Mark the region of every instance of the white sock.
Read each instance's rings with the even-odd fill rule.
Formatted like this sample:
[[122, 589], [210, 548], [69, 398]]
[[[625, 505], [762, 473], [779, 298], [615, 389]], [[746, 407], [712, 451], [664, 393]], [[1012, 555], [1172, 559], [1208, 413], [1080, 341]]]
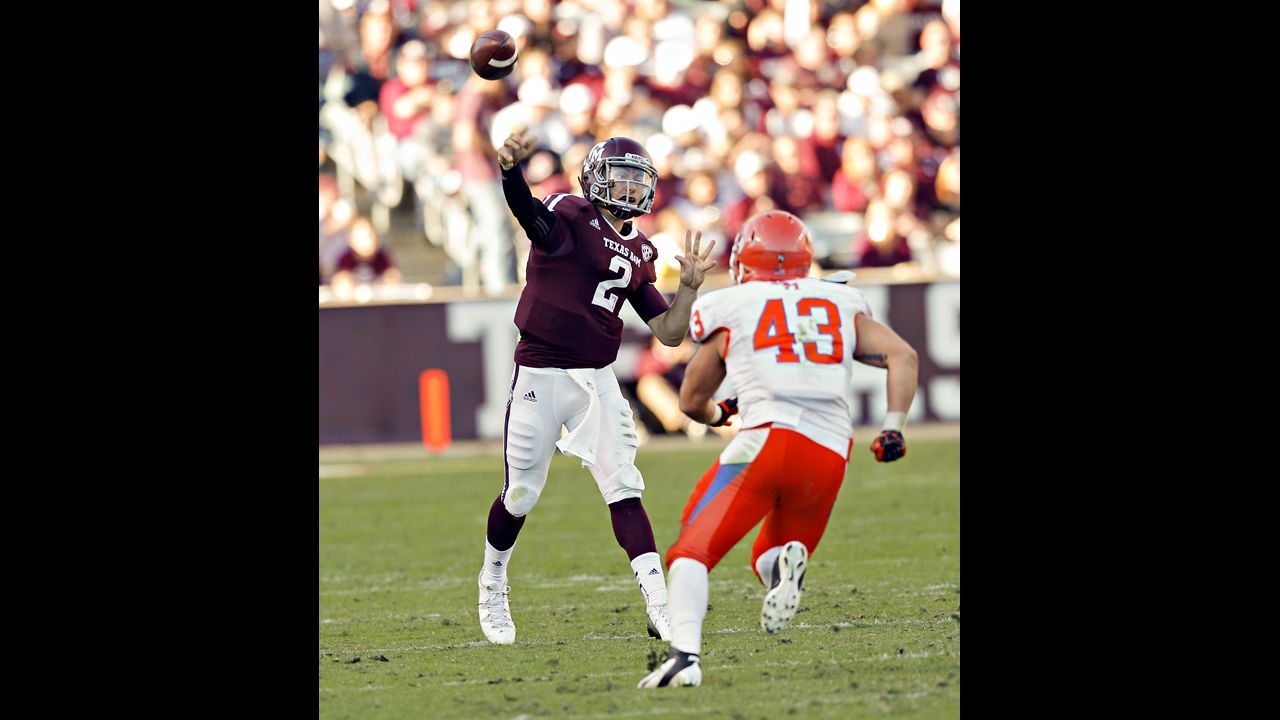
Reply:
[[758, 557], [755, 563], [755, 567], [761, 581], [766, 588], [770, 588], [773, 570], [781, 551], [782, 546], [776, 546], [767, 550]]
[[670, 567], [670, 594], [668, 610], [671, 627], [671, 645], [675, 650], [701, 655], [701, 630], [707, 609], [708, 597], [708, 568], [701, 562], [688, 558], [677, 558]]
[[490, 545], [486, 537], [485, 546], [485, 558], [482, 578], [486, 584], [506, 586], [507, 568], [514, 546], [504, 551], [497, 550]]
[[660, 555], [654, 551], [640, 555], [630, 562], [647, 605], [659, 605], [667, 603], [668, 595], [665, 578], [662, 571]]

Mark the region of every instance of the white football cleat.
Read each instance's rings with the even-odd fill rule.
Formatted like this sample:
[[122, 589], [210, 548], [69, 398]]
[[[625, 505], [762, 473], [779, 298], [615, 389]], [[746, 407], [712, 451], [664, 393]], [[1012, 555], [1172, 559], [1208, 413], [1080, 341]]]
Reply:
[[668, 613], [668, 608], [666, 604], [647, 605], [648, 623], [648, 632], [651, 637], [659, 639], [663, 641], [669, 642], [671, 637], [670, 628], [670, 623]]
[[801, 595], [801, 588], [807, 564], [808, 555], [805, 546], [797, 541], [790, 541], [784, 545], [775, 564], [772, 587], [765, 597], [761, 614], [761, 626], [767, 633], [775, 633], [786, 628], [795, 615]]
[[496, 585], [486, 585], [483, 580], [483, 570], [478, 578], [479, 590], [479, 618], [481, 627], [487, 639], [494, 644], [513, 644], [515, 639], [515, 628], [511, 618], [508, 600], [509, 588]]
[[699, 656], [695, 654], [684, 653], [673, 648], [669, 659], [638, 683], [637, 688], [642, 689], [665, 687], [686, 687], [699, 686], [701, 682], [701, 673]]

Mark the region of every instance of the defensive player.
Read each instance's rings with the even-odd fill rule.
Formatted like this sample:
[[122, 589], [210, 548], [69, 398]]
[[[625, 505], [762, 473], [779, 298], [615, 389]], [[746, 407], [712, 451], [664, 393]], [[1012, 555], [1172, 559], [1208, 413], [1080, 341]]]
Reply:
[[[761, 520], [765, 520], [752, 548], [753, 571], [767, 588], [760, 623], [770, 634], [785, 628], [795, 615], [809, 556], [821, 539], [844, 476], [851, 445], [850, 377], [853, 360], [887, 369], [888, 409], [880, 435], [870, 446], [879, 462], [892, 462], [906, 453], [902, 432], [917, 385], [917, 353], [894, 332], [875, 320], [861, 292], [853, 287], [806, 277], [813, 255], [809, 233], [799, 218], [776, 209], [754, 216], [744, 224], [731, 249], [729, 272], [735, 285], [708, 294], [696, 302], [691, 319], [693, 338], [701, 344], [687, 367], [681, 391], [681, 410], [695, 421], [721, 425], [741, 408], [742, 429], [698, 482], [684, 510], [680, 538], [667, 552], [670, 580], [671, 653], [669, 659], [639, 683], [640, 688], [700, 685], [701, 630], [708, 602], [708, 571]], [[727, 375], [737, 393], [737, 401], [715, 402], [712, 396]]]

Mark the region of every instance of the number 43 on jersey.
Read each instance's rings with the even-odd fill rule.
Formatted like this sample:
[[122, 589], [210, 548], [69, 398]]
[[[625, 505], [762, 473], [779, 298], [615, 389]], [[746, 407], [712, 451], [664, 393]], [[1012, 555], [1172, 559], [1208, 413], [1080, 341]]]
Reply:
[[[839, 310], [833, 302], [822, 298], [801, 298], [796, 304], [796, 314], [803, 318], [813, 317], [817, 322], [816, 328], [817, 332], [831, 339], [831, 353], [821, 353], [817, 339], [800, 343], [807, 361], [817, 364], [837, 364], [842, 361], [844, 350]], [[779, 363], [798, 363], [800, 359], [796, 351], [796, 338], [788, 324], [782, 299], [774, 298], [766, 302], [754, 333], [754, 350], [760, 351], [776, 347], [775, 361]], [[815, 310], [819, 311], [818, 315], [813, 314]]]

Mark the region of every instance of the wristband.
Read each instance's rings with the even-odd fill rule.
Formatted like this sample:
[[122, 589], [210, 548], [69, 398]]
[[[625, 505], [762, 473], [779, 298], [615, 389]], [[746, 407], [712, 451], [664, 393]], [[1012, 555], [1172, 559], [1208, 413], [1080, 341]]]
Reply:
[[905, 427], [907, 420], [907, 413], [903, 412], [886, 412], [882, 426], [882, 430], [893, 430], [902, 433]]

